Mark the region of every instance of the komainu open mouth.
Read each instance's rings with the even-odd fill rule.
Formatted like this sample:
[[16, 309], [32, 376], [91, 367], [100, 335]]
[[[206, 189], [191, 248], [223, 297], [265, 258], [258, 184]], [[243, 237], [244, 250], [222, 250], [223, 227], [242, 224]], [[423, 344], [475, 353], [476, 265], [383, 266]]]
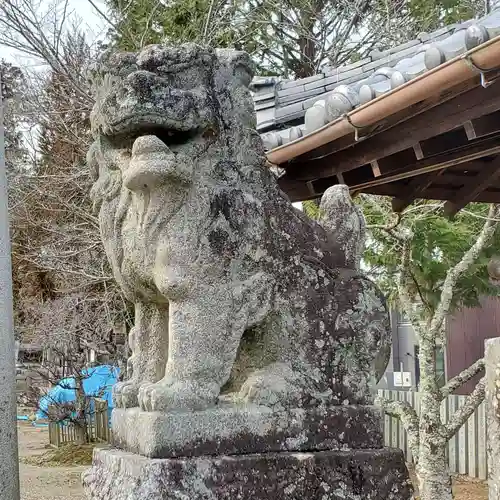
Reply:
[[187, 130], [180, 130], [157, 125], [139, 126], [132, 126], [127, 130], [122, 130], [118, 133], [112, 134], [107, 137], [109, 141], [117, 147], [123, 148], [131, 150], [136, 139], [143, 136], [155, 136], [163, 142], [173, 152], [180, 147], [186, 144], [200, 135], [201, 131], [197, 129]]

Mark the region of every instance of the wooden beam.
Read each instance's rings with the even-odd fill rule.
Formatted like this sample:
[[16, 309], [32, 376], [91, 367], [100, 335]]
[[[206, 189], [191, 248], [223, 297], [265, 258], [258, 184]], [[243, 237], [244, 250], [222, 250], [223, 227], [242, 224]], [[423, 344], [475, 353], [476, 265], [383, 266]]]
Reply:
[[495, 155], [500, 153], [500, 136], [494, 136], [487, 139], [480, 140], [471, 145], [459, 148], [456, 150], [421, 160], [412, 165], [405, 167], [373, 180], [350, 186], [354, 189], [363, 189], [370, 186], [386, 183], [417, 176], [456, 165], [471, 162], [480, 158], [491, 155]]
[[446, 169], [438, 170], [429, 174], [420, 176], [412, 179], [406, 188], [401, 191], [401, 195], [397, 197], [394, 197], [391, 203], [394, 212], [400, 213], [418, 198], [422, 198], [425, 191], [436, 179], [438, 177], [444, 173]]
[[[362, 191], [366, 193], [392, 197], [397, 195], [399, 190], [401, 189], [401, 185], [396, 183], [394, 184], [389, 184], [373, 186]], [[426, 195], [426, 199], [444, 201], [446, 201], [453, 197], [455, 190], [432, 186], [428, 188]], [[487, 203], [500, 203], [500, 186], [496, 190], [485, 190], [479, 194], [475, 201]]]
[[478, 138], [472, 121], [468, 121], [464, 123], [464, 128], [468, 139], [471, 140]]
[[477, 87], [411, 118], [395, 126], [377, 134], [335, 154], [328, 155], [314, 160], [298, 161], [283, 165], [287, 170], [289, 177], [298, 180], [309, 180], [333, 176], [338, 173], [352, 170], [360, 166], [409, 148], [413, 148], [417, 143], [449, 131], [464, 123], [500, 109], [500, 84], [494, 84], [486, 88]]
[[413, 147], [414, 153], [418, 161], [419, 160], [425, 158], [423, 153], [422, 148], [419, 142], [413, 145]]
[[469, 203], [474, 201], [484, 190], [500, 177], [500, 155], [488, 163], [485, 163], [480, 173], [476, 176], [453, 196], [453, 198], [446, 202], [444, 206], [444, 211], [445, 215], [451, 218], [453, 217], [463, 208]]
[[[427, 156], [424, 151], [419, 159], [414, 148], [410, 148], [401, 151], [392, 155], [388, 156], [377, 161], [381, 174], [384, 175], [399, 169], [404, 166], [414, 164], [418, 160], [425, 158]], [[352, 177], [356, 171], [352, 172], [352, 170], [349, 175]], [[456, 146], [452, 148], [454, 150]]]
[[500, 112], [498, 111], [493, 113], [488, 114], [474, 120], [473, 119], [471, 123], [474, 129], [476, 137], [483, 137], [500, 131]]
[[421, 142], [422, 151], [425, 157], [443, 153], [456, 148], [467, 145], [470, 141], [463, 126], [459, 126], [452, 130], [433, 137]]
[[[419, 183], [417, 179], [424, 175], [437, 171], [450, 168], [458, 171], [459, 165], [463, 165], [462, 169], [478, 172], [478, 159], [491, 155], [496, 155], [500, 153], [500, 134], [484, 139], [480, 139], [453, 151], [420, 160], [376, 178], [371, 177], [371, 168], [367, 165], [365, 169], [370, 169], [370, 176], [363, 175], [361, 182], [356, 182], [355, 172], [350, 173], [350, 178], [342, 177], [348, 185], [354, 190], [366, 191], [369, 187], [381, 184], [392, 183], [399, 180], [415, 177], [413, 188], [418, 187]], [[287, 172], [278, 181], [281, 188], [293, 201], [302, 201], [319, 196], [330, 186], [339, 182], [338, 175], [313, 181], [302, 181], [290, 178]], [[407, 192], [408, 185], [398, 188], [398, 191], [393, 195], [399, 198], [404, 197], [411, 197], [411, 193]], [[425, 198], [432, 198], [426, 191]], [[426, 187], [424, 180], [422, 187]], [[423, 192], [422, 188], [419, 193]]]
[[[449, 181], [454, 178], [450, 169], [454, 167], [449, 167], [448, 169], [436, 170], [430, 174], [418, 176], [411, 180], [407, 186], [401, 190], [400, 195], [392, 199], [392, 207], [395, 212], [401, 212], [418, 198], [426, 198], [425, 193], [426, 189], [438, 180], [440, 184]], [[482, 158], [465, 164], [458, 164], [461, 172], [454, 176], [461, 175], [461, 179], [468, 181], [472, 172], [472, 176], [476, 171], [480, 170], [487, 164]], [[469, 176], [468, 178], [465, 171], [469, 171]]]

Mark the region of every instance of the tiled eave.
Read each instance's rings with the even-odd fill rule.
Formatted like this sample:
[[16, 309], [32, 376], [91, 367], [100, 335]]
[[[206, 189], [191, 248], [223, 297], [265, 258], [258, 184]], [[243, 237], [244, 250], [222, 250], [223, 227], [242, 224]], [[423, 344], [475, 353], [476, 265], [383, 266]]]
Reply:
[[[500, 32], [500, 10], [497, 6], [491, 14], [481, 19], [443, 28], [431, 34], [423, 33], [416, 39], [383, 52], [372, 52], [369, 57], [340, 68], [327, 69], [318, 75], [295, 81], [281, 81], [277, 78], [258, 78], [254, 80], [254, 96], [258, 129], [261, 133], [272, 163], [282, 163], [304, 153], [304, 148], [297, 148], [295, 144], [311, 142], [314, 147], [319, 147], [316, 140], [311, 141], [310, 137], [317, 135], [344, 116], [349, 117], [354, 111], [377, 105], [381, 97], [396, 94], [399, 89], [408, 87], [413, 81], [419, 81], [447, 66], [458, 57], [474, 53], [475, 49], [488, 45]], [[451, 82], [443, 82], [442, 88], [433, 88], [435, 94], [444, 91]], [[405, 106], [410, 106], [415, 103], [409, 98]], [[352, 127], [346, 127], [346, 133], [352, 132]], [[291, 154], [283, 155], [286, 149]], [[380, 121], [387, 116], [380, 115]]]

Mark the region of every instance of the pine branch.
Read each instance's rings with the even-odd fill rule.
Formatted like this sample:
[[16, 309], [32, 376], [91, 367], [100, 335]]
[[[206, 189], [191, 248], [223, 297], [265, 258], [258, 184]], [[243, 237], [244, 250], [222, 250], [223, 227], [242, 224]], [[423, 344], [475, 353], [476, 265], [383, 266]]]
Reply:
[[482, 229], [475, 242], [471, 247], [464, 255], [458, 264], [449, 270], [447, 274], [443, 285], [439, 304], [432, 319], [429, 330], [429, 335], [436, 338], [443, 324], [445, 318], [449, 311], [457, 282], [469, 269], [477, 259], [482, 250], [488, 246], [491, 242], [499, 223], [494, 219], [497, 219], [500, 213], [500, 205], [491, 204], [489, 210], [487, 219]]
[[441, 398], [444, 399], [451, 394], [457, 389], [473, 378], [477, 374], [484, 370], [485, 364], [484, 359], [480, 359], [459, 374], [448, 381], [446, 385], [441, 388]]
[[465, 403], [452, 417], [444, 427], [444, 436], [446, 440], [451, 439], [458, 431], [479, 406], [485, 398], [485, 393], [486, 379], [484, 376], [477, 385], [474, 390], [467, 398]]

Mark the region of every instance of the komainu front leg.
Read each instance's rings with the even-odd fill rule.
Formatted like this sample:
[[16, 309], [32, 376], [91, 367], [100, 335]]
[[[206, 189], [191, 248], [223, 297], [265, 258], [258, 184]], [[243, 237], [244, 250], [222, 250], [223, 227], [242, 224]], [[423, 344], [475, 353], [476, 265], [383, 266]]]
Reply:
[[198, 410], [212, 406], [216, 403], [221, 388], [228, 380], [248, 318], [247, 309], [240, 307], [234, 295], [234, 291], [222, 285], [218, 287], [204, 287], [185, 301], [170, 304], [169, 341], [169, 354], [164, 378], [156, 384], [142, 386], [139, 396], [139, 403], [145, 411], [167, 411], [173, 409]]
[[135, 307], [135, 323], [129, 334], [129, 343], [132, 353], [128, 361], [129, 379], [115, 385], [113, 389], [113, 398], [115, 406], [119, 408], [128, 408], [138, 406], [138, 395], [140, 387], [146, 383], [155, 383], [163, 377], [168, 351], [168, 306], [160, 306], [152, 304], [137, 303]]

